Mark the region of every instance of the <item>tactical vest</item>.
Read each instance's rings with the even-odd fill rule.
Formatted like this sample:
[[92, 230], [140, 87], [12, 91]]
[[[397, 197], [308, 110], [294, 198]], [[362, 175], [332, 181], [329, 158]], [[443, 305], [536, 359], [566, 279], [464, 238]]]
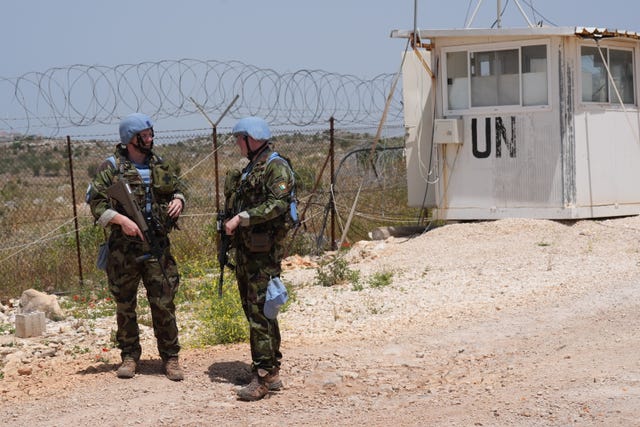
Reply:
[[[113, 155], [107, 158], [116, 171], [113, 178], [114, 182], [121, 179], [126, 181], [129, 185], [138, 205], [151, 228], [158, 234], [166, 234], [176, 226], [175, 222], [167, 213], [168, 204], [177, 190], [177, 184], [173, 178], [174, 174], [169, 165], [164, 162], [161, 158], [153, 154], [149, 160], [148, 170], [132, 162], [125, 156], [120, 153], [120, 155]], [[115, 205], [116, 210], [121, 211]]]
[[[281, 160], [287, 167], [291, 175], [292, 183], [289, 195], [289, 206], [286, 221], [291, 228], [299, 226], [299, 220], [297, 207], [298, 203], [295, 191], [295, 176], [289, 160], [274, 151], [269, 156], [265, 162], [263, 168], [266, 169], [270, 162], [276, 159]], [[253, 169], [254, 165], [250, 164], [242, 173], [237, 187], [241, 187], [243, 182], [244, 182]]]
[[281, 156], [275, 151], [270, 154], [266, 162], [265, 168], [273, 159], [281, 159], [285, 163], [289, 170], [291, 174], [292, 180], [292, 184], [289, 199], [289, 219], [294, 227], [299, 227], [299, 220], [297, 206], [298, 202], [296, 197], [295, 188], [295, 174], [292, 168], [289, 160]]

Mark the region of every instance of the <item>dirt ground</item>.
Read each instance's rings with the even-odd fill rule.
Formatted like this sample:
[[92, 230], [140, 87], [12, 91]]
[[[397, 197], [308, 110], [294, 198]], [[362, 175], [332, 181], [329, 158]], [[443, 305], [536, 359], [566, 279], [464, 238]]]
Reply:
[[[595, 221], [560, 222], [519, 219], [447, 225], [412, 238], [356, 243], [348, 253], [349, 268], [360, 270], [362, 290], [348, 284], [332, 287], [313, 286], [314, 269], [287, 270], [285, 279], [295, 290], [295, 302], [280, 316], [284, 357], [282, 371], [285, 388], [256, 403], [236, 401], [235, 392], [248, 377], [249, 347], [245, 344], [185, 350], [180, 355], [187, 378], [177, 384], [164, 377], [152, 337], [145, 340], [140, 372], [130, 381], [116, 378], [117, 350], [105, 353], [99, 361], [91, 354], [34, 359], [26, 373], [0, 379], [0, 424], [22, 426], [92, 425], [97, 426], [309, 425], [426, 426], [640, 426], [640, 217]], [[393, 273], [392, 285], [372, 288], [370, 277], [381, 272]]]

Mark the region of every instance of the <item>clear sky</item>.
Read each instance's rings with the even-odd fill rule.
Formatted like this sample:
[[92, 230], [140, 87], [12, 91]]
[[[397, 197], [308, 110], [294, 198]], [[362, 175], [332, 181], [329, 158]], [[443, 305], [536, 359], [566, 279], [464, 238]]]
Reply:
[[[284, 72], [302, 69], [316, 69], [365, 77], [396, 72], [405, 41], [388, 37], [392, 29], [413, 29], [414, 0], [158, 0], [20, 0], [3, 2], [0, 30], [3, 56], [0, 66], [0, 77], [15, 77], [28, 72], [75, 64], [108, 66], [168, 59], [235, 60]], [[532, 19], [531, 5], [550, 21], [559, 26], [595, 26], [640, 31], [640, 0], [519, 0]], [[461, 28], [478, 0], [461, 0], [418, 0], [417, 28]], [[484, 0], [473, 26], [489, 27], [496, 18], [496, 0]], [[514, 0], [501, 0], [506, 9], [503, 26], [525, 26]]]
[[[364, 79], [398, 71], [406, 40], [389, 38], [392, 29], [409, 30], [414, 26], [415, 0], [117, 0], [101, 1], [79, 0], [8, 0], [3, 2], [0, 29], [1, 50], [0, 77], [13, 79], [22, 75], [75, 64], [110, 67], [118, 65], [186, 59], [242, 62], [256, 67], [273, 69], [277, 74], [301, 70], [322, 70], [333, 73], [351, 74]], [[640, 32], [640, 0], [518, 0], [532, 21], [544, 20], [547, 25], [570, 26], [596, 26]], [[462, 28], [476, 6], [478, 0], [419, 0], [417, 4], [417, 29], [444, 28]], [[496, 0], [484, 0], [473, 23], [474, 27], [490, 27], [495, 21], [497, 5]], [[515, 0], [501, 0], [505, 10], [502, 27], [526, 27]], [[11, 117], [16, 115], [4, 101], [0, 99], [0, 117]]]

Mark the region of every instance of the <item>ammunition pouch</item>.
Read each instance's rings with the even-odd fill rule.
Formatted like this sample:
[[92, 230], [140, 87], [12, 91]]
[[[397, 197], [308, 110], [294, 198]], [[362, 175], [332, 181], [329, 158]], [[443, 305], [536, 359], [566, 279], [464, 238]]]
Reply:
[[249, 233], [249, 244], [248, 248], [250, 252], [255, 253], [265, 253], [270, 251], [274, 243], [274, 240], [272, 234], [268, 232], [255, 232], [253, 231]]
[[176, 190], [175, 174], [172, 167], [166, 163], [161, 163], [159, 164], [155, 164], [151, 171], [152, 175], [153, 191], [154, 189], [155, 194], [162, 195], [173, 195]]
[[226, 199], [229, 199], [235, 192], [238, 186], [239, 182], [241, 178], [241, 171], [237, 169], [232, 169], [227, 172], [225, 177], [224, 186], [224, 195]]

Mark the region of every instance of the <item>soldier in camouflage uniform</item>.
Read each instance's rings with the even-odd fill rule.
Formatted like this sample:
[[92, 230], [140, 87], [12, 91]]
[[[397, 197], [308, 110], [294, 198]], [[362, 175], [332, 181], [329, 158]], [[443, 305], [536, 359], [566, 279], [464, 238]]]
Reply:
[[[183, 380], [183, 373], [178, 361], [179, 346], [175, 310], [174, 297], [178, 288], [179, 278], [176, 262], [170, 251], [169, 232], [175, 225], [185, 205], [184, 187], [173, 166], [165, 162], [152, 151], [154, 134], [151, 119], [144, 114], [134, 113], [122, 119], [119, 127], [121, 143], [117, 145], [114, 155], [107, 159], [100, 165], [89, 190], [88, 197], [92, 213], [98, 224], [111, 230], [108, 241], [109, 249], [106, 270], [110, 290], [116, 302], [117, 320], [117, 340], [121, 353], [122, 363], [116, 372], [119, 378], [130, 378], [134, 376], [141, 351], [136, 311], [138, 286], [141, 279], [145, 287], [151, 310], [153, 327], [158, 349], [168, 378], [175, 381]], [[124, 207], [107, 196], [107, 188], [120, 179], [127, 182], [149, 228], [148, 234], [154, 239], [146, 237], [137, 223], [125, 213]], [[152, 252], [150, 244], [154, 241], [156, 250]], [[151, 252], [160, 253], [160, 256], [152, 256]]]
[[243, 156], [249, 158], [249, 163], [241, 173], [237, 171], [228, 173], [225, 182], [226, 201], [234, 215], [225, 223], [225, 233], [233, 236], [232, 240], [235, 251], [236, 278], [244, 312], [249, 323], [253, 378], [251, 383], [238, 391], [238, 399], [250, 401], [262, 399], [270, 390], [279, 390], [282, 386], [279, 375], [282, 355], [280, 351], [281, 337], [277, 319], [268, 318], [264, 312], [267, 285], [271, 278], [280, 276], [281, 262], [284, 252], [284, 240], [289, 228], [288, 213], [294, 178], [292, 169], [287, 161], [272, 151], [269, 142], [271, 135], [268, 125], [262, 118], [248, 117], [239, 121], [233, 129], [237, 144]]

